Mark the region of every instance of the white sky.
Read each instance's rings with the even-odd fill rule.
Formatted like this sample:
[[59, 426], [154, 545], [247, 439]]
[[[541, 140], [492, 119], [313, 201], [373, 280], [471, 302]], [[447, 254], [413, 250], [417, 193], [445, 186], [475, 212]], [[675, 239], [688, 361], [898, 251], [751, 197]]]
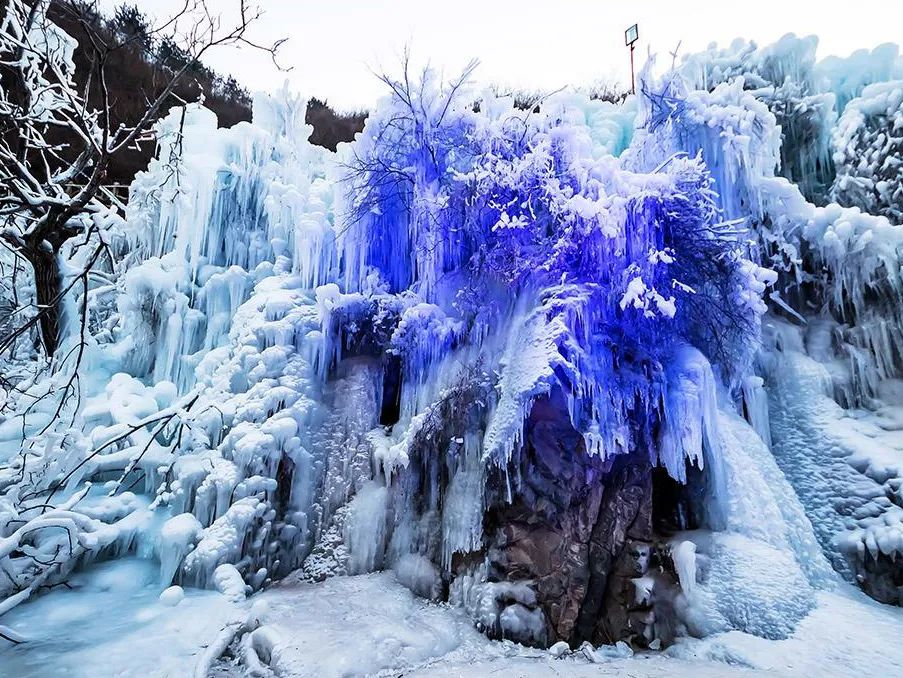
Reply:
[[[409, 45], [416, 66], [428, 61], [451, 77], [474, 57], [482, 62], [476, 74], [478, 81], [537, 91], [551, 91], [566, 85], [586, 85], [599, 81], [629, 82], [629, 54], [622, 39], [627, 26], [638, 22], [640, 37], [636, 53], [638, 71], [650, 49], [664, 59], [682, 41], [681, 53], [696, 51], [714, 41], [723, 45], [740, 36], [766, 44], [789, 32], [819, 35], [819, 58], [831, 54], [846, 55], [859, 48], [875, 46], [884, 42], [903, 42], [903, 0], [706, 0], [447, 0], [441, 3], [433, 0], [256, 0], [266, 13], [250, 33], [258, 43], [288, 37], [280, 52], [280, 63], [293, 69], [286, 74], [276, 69], [267, 56], [248, 50], [221, 50], [206, 60], [209, 65], [236, 78], [252, 91], [276, 89], [288, 78], [291, 88], [305, 95], [328, 99], [333, 106], [343, 109], [369, 107], [384, 92], [372, 70], [397, 71], [401, 53]], [[151, 16], [164, 17], [181, 0], [130, 0]], [[212, 6], [227, 12], [238, 0], [208, 0]], [[119, 2], [103, 0], [109, 8]]]

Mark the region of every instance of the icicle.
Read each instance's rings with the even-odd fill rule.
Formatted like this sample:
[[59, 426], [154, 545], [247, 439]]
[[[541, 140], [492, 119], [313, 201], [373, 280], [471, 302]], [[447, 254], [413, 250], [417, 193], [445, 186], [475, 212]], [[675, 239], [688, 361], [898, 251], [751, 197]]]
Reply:
[[191, 513], [183, 513], [168, 520], [160, 530], [158, 551], [160, 562], [160, 585], [164, 588], [169, 587], [184, 558], [192, 549], [202, 533], [203, 527]]
[[765, 392], [763, 378], [756, 376], [748, 376], [742, 383], [743, 402], [745, 407], [746, 417], [752, 427], [767, 446], [771, 447], [771, 436], [767, 396]]
[[380, 568], [382, 564], [387, 536], [387, 503], [388, 495], [387, 488], [372, 480], [359, 490], [351, 504], [345, 530], [345, 541], [349, 550], [349, 573], [356, 574], [370, 572]]
[[671, 555], [679, 580], [680, 585], [684, 595], [688, 596], [692, 594], [696, 584], [697, 571], [696, 552], [696, 544], [689, 541], [681, 541], [671, 545]]
[[479, 432], [466, 432], [460, 442], [453, 441], [453, 445], [460, 446], [456, 461], [457, 467], [446, 490], [442, 515], [442, 564], [446, 571], [451, 571], [452, 556], [457, 552], [468, 553], [480, 550], [483, 542], [483, 520], [484, 506], [483, 497], [485, 485], [484, 465]]

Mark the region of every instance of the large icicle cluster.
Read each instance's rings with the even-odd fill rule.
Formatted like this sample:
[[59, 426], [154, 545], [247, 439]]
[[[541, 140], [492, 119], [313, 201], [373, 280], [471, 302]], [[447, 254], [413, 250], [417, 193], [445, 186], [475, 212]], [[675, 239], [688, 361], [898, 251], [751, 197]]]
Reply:
[[198, 393], [189, 429], [173, 450], [177, 454], [157, 471], [155, 508], [167, 507], [173, 516], [165, 525], [196, 525], [184, 516], [192, 514], [199, 529], [170, 531], [176, 543], [161, 539], [161, 548], [180, 555], [166, 572], [175, 572], [184, 557], [178, 580], [205, 586], [215, 585], [220, 565], [236, 563], [252, 588], [299, 565], [306, 553], [320, 462], [312, 436], [319, 422], [319, 385], [314, 367], [320, 326], [317, 308], [307, 291], [330, 277], [335, 262], [330, 211], [332, 192], [325, 178], [324, 152], [306, 142], [311, 130], [303, 121], [307, 102], [285, 93], [255, 99], [254, 122], [221, 131], [203, 108], [173, 113], [160, 125], [160, 158], [135, 183], [131, 205], [137, 249], [151, 256], [126, 278], [123, 317], [141, 325], [122, 328], [129, 348], [123, 366], [137, 374], [177, 383], [180, 391]]
[[[579, 444], [561, 450], [563, 466], [588, 464], [602, 481], [622, 457], [648, 481], [649, 466], [661, 465], [677, 483], [689, 482], [689, 467], [705, 468], [706, 495], [696, 509], [707, 527], [726, 528], [729, 515], [716, 421], [719, 384], [742, 384], [756, 352], [765, 290], [776, 277], [748, 258], [744, 230], [722, 220], [713, 179], [701, 158], [675, 152], [645, 171], [632, 171], [598, 145], [600, 112], [624, 115], [609, 105], [553, 96], [536, 111], [518, 111], [510, 100], [484, 97], [478, 103], [426, 80], [415, 87], [393, 82], [393, 94], [369, 120], [363, 135], [340, 156], [348, 171], [342, 193], [339, 278], [315, 291], [323, 323], [318, 369], [324, 376], [376, 382], [377, 401], [363, 401], [379, 425], [367, 434], [376, 471], [347, 507], [322, 526], [304, 570], [314, 577], [326, 570], [356, 572], [392, 565], [413, 589], [434, 597], [451, 581], [452, 597], [468, 608], [487, 632], [535, 643], [593, 633], [594, 619], [549, 618], [544, 584], [490, 572], [499, 562], [486, 531], [486, 512], [505, 513], [502, 504], [544, 489], [539, 478], [528, 478], [536, 451], [530, 421], [535, 404], [564, 403], [564, 430], [575, 431]], [[643, 643], [672, 636], [666, 615], [655, 629], [649, 624]]]
[[840, 204], [859, 207], [872, 214], [882, 214], [894, 223], [903, 225], [903, 79], [873, 84], [865, 88], [859, 96], [847, 105], [832, 137], [837, 174], [831, 196]]
[[[313, 300], [297, 293], [327, 279], [334, 261], [329, 207], [333, 191], [325, 179], [322, 150], [309, 146], [304, 101], [286, 94], [257, 98], [254, 123], [218, 130], [213, 114], [197, 105], [174, 111], [158, 125], [160, 157], [134, 182], [125, 233], [116, 244], [127, 251], [124, 276], [91, 294], [118, 293], [118, 311], [93, 306], [90, 326], [100, 328], [86, 346], [78, 387], [83, 404], [68, 430], [51, 429], [52, 401], [5, 422], [0, 510], [4, 523], [0, 561], [8, 576], [0, 586], [13, 605], [39, 588], [64, 579], [73, 568], [98, 559], [133, 553], [160, 558], [162, 587], [176, 580], [203, 586], [225, 586], [234, 580], [221, 566], [238, 564], [245, 579], [255, 588], [301, 562], [310, 495], [288, 487], [297, 463], [297, 479], [310, 478], [310, 441], [302, 438], [315, 414], [313, 359], [319, 320]], [[11, 437], [25, 430], [24, 453], [7, 455]], [[306, 339], [304, 322], [314, 337]]]
[[[790, 34], [771, 45], [759, 48], [755, 43], [739, 39], [723, 50], [714, 45], [707, 50], [684, 58], [679, 69], [693, 88], [711, 91], [721, 84], [732, 82], [765, 103], [778, 122], [783, 142], [780, 149], [780, 173], [796, 184], [807, 198], [819, 204], [826, 202], [834, 177], [834, 164], [837, 160], [838, 139], [834, 131], [839, 119], [852, 99], [859, 97], [867, 86], [899, 79], [903, 73], [903, 61], [897, 45], [885, 44], [871, 51], [861, 50], [846, 58], [830, 57], [816, 62], [817, 39], [814, 35], [802, 39]], [[837, 127], [852, 133], [858, 122], [848, 122]], [[864, 209], [865, 205], [852, 203]]]
[[[566, 391], [572, 424], [583, 433], [589, 452], [605, 457], [643, 447], [653, 455], [674, 450], [667, 467], [679, 469], [685, 456], [699, 455], [680, 440], [654, 441], [656, 435], [668, 436], [669, 427], [658, 427], [665, 368], [683, 344], [695, 344], [727, 373], [748, 363], [755, 346], [763, 290], [771, 278], [745, 257], [735, 230], [719, 221], [708, 171], [698, 158], [674, 157], [646, 175], [623, 170], [616, 159], [596, 152], [586, 114], [568, 98], [545, 101], [538, 112], [517, 111], [508, 99], [482, 99], [476, 112], [467, 99], [423, 85], [416, 91], [399, 89], [397, 95], [370, 120], [350, 159], [351, 224], [342, 239], [345, 282], [350, 291], [371, 294], [374, 287], [402, 298], [405, 309], [390, 341], [406, 375], [423, 375], [452, 348], [482, 344], [498, 325], [505, 327], [524, 308], [527, 338], [512, 334], [513, 341], [546, 347], [529, 349], [539, 362], [526, 368], [542, 374], [509, 377], [503, 370], [500, 424], [490, 424], [485, 453], [503, 464], [508, 462], [533, 399], [557, 386]], [[346, 344], [350, 338], [336, 335], [332, 341]], [[417, 399], [403, 390], [402, 402]], [[397, 347], [400, 333], [408, 346]], [[410, 343], [419, 341], [428, 353]]]
[[311, 167], [322, 164], [323, 150], [307, 144], [304, 101], [283, 93], [280, 97], [258, 97], [255, 104], [255, 124], [240, 124], [228, 130], [217, 130], [215, 115], [198, 105], [173, 112], [158, 125], [160, 155], [133, 185], [128, 217], [135, 255], [145, 259], [140, 268], [129, 270], [119, 310], [128, 326], [123, 329], [133, 343], [128, 371], [176, 383], [183, 392], [194, 384], [194, 368], [205, 353], [221, 345], [227, 337], [237, 308], [246, 300], [256, 280], [277, 271], [295, 273], [306, 288], [327, 280], [333, 260], [332, 231], [327, 216], [332, 192], [325, 188], [325, 176], [313, 177]]
[[[807, 313], [806, 306], [822, 306], [846, 326], [842, 330], [859, 384], [846, 394], [850, 403], [860, 395], [873, 396], [877, 382], [895, 375], [895, 349], [901, 345], [899, 313], [901, 282], [898, 252], [903, 242], [903, 230], [884, 216], [867, 213], [871, 203], [844, 207], [835, 203], [819, 206], [808, 201], [800, 187], [775, 175], [784, 156], [803, 157], [810, 153], [809, 141], [797, 139], [785, 127], [778, 127], [767, 91], [745, 88], [754, 73], [775, 71], [788, 82], [797, 77], [806, 82], [824, 82], [810, 54], [815, 49], [811, 41], [788, 37], [763, 51], [741, 42], [725, 52], [711, 52], [688, 58], [683, 70], [691, 73], [703, 68], [702, 82], [716, 81], [712, 90], [687, 91], [683, 78], [671, 77], [661, 95], [643, 98], [645, 118], [651, 122], [631, 150], [633, 164], [648, 169], [675, 152], [702, 153], [712, 171], [720, 206], [727, 218], [743, 220], [758, 243], [760, 259], [782, 275], [780, 290], [770, 298], [790, 314]], [[819, 133], [825, 148], [830, 148], [832, 129], [828, 127]], [[894, 165], [894, 152], [874, 161]], [[849, 116], [854, 117], [858, 104], [852, 103]], [[853, 133], [837, 131], [835, 138]]]

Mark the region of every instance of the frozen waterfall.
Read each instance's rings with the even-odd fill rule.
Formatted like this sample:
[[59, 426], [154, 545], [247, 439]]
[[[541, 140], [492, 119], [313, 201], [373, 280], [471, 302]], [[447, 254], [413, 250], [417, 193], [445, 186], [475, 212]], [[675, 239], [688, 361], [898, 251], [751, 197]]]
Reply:
[[[827, 593], [854, 581], [877, 600], [899, 603], [903, 537], [903, 336], [899, 181], [865, 182], [853, 156], [903, 119], [900, 59], [890, 48], [816, 64], [813, 41], [788, 37], [765, 50], [743, 43], [694, 55], [658, 79], [646, 70], [637, 96], [617, 105], [566, 92], [549, 96], [534, 110], [518, 110], [513, 99], [446, 87], [428, 72], [420, 82], [398, 81], [355, 140], [333, 153], [309, 144], [305, 101], [286, 91], [255, 98], [253, 122], [218, 129], [214, 114], [197, 104], [174, 110], [157, 125], [158, 155], [135, 180], [121, 236], [129, 257], [105, 335], [91, 345], [82, 407], [62, 455], [44, 450], [41, 487], [17, 489], [18, 508], [0, 497], [0, 513], [12, 527], [54, 494], [59, 505], [41, 519], [80, 534], [67, 565], [36, 580], [19, 553], [62, 549], [63, 536], [51, 532], [27, 545], [15, 528], [0, 530], [0, 561], [14, 585], [0, 581], [0, 599], [87, 574], [96, 562], [132, 556], [153, 561], [159, 588], [215, 589], [235, 603], [289, 575], [304, 583], [389, 569], [417, 596], [454, 603], [485, 635], [536, 646], [627, 643], [648, 650], [735, 630], [767, 639], [789, 639]], [[5, 459], [0, 488], [23, 470], [6, 450], [14, 433], [1, 423]], [[240, 642], [269, 644], [265, 632]]]

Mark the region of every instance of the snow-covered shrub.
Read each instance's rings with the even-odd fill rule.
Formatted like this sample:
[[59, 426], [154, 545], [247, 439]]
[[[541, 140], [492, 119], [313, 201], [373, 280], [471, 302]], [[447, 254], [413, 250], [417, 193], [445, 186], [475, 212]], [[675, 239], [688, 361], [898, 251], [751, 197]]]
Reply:
[[833, 134], [832, 142], [837, 173], [831, 196], [843, 206], [855, 206], [871, 214], [885, 215], [894, 224], [903, 224], [903, 79], [867, 86], [859, 97], [849, 102]]
[[[420, 374], [450, 350], [447, 314], [462, 326], [457, 343], [480, 345], [500, 321], [510, 318], [519, 300], [547, 304], [547, 320], [566, 328], [557, 341], [561, 367], [554, 380], [568, 393], [572, 420], [594, 453], [609, 455], [631, 450], [654, 429], [662, 366], [681, 343], [695, 344], [730, 377], [747, 369], [754, 351], [765, 286], [774, 279], [746, 258], [736, 229], [719, 221], [712, 178], [700, 158], [675, 157], [650, 174], [625, 171], [614, 157], [595, 157], [590, 130], [580, 115], [571, 114], [570, 101], [544, 103], [534, 112], [517, 110], [509, 100], [485, 98], [475, 107], [453, 87], [443, 90], [427, 77], [417, 87], [395, 82], [395, 97], [370, 118], [349, 167], [352, 222], [343, 241], [345, 282], [351, 291], [362, 289], [375, 268], [396, 294], [414, 292], [427, 302], [406, 311], [393, 338], [408, 334], [411, 313], [432, 329], [418, 339], [429, 351], [405, 349], [405, 356], [418, 356], [408, 372]], [[396, 256], [399, 248], [410, 257]]]

